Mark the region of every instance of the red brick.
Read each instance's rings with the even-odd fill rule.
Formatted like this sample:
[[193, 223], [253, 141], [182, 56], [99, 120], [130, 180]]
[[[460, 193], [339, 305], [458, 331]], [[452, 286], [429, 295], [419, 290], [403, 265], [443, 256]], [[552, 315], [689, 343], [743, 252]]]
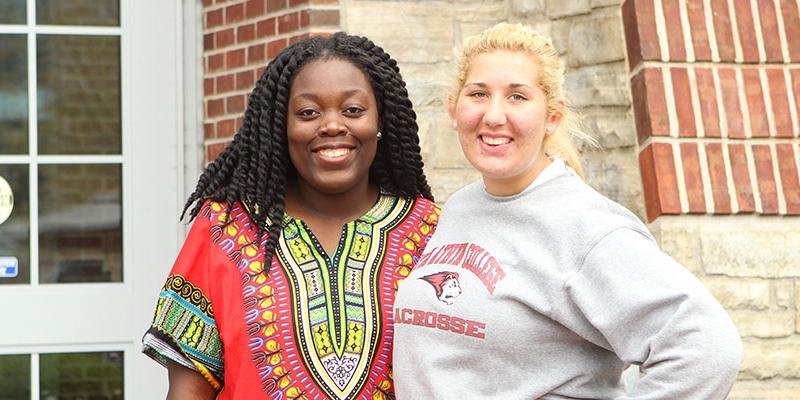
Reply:
[[255, 38], [255, 24], [250, 24], [248, 25], [244, 25], [237, 28], [237, 43], [242, 43], [246, 42], [251, 41]]
[[719, 55], [721, 61], [735, 61], [735, 49], [733, 40], [731, 23], [727, 0], [711, 0], [711, 4], [714, 28]]
[[742, 72], [748, 106], [751, 128], [753, 137], [769, 137], [770, 133], [766, 108], [764, 101], [764, 94], [761, 85], [760, 75], [758, 70], [754, 68], [743, 68]]
[[253, 70], [247, 70], [249, 71], [244, 71], [236, 73], [235, 84], [237, 90], [250, 89], [254, 87], [255, 81], [255, 75]]
[[263, 38], [263, 37], [275, 35], [276, 22], [276, 18], [271, 18], [258, 22], [256, 26], [256, 36], [259, 38]]
[[754, 158], [754, 162], [762, 209], [762, 214], [778, 214], [778, 205], [777, 188], [775, 179], [771, 152], [769, 145], [753, 145], [752, 150]]
[[236, 126], [235, 122], [236, 122], [235, 118], [227, 119], [217, 122], [216, 127], [216, 132], [219, 137], [226, 137], [233, 136], [236, 132]]
[[705, 137], [721, 137], [720, 120], [717, 100], [715, 87], [713, 79], [713, 71], [709, 68], [695, 68], [695, 73], [700, 106], [701, 119], [703, 124]]
[[207, 145], [206, 150], [206, 162], [210, 163], [216, 159], [224, 150], [227, 144], [225, 143], [218, 143], [216, 144]]
[[235, 28], [228, 28], [230, 29], [223, 30], [216, 33], [215, 36], [216, 48], [222, 48], [227, 47], [233, 45], [235, 42]]
[[774, 2], [770, 1], [760, 1], [759, 6], [760, 23], [767, 62], [779, 62], [783, 61], [782, 51], [776, 12]]
[[224, 54], [215, 54], [208, 57], [208, 71], [211, 72], [224, 68]]
[[[793, 89], [793, 93], [795, 108], [800, 113], [800, 69], [794, 69], [790, 70], [791, 84]], [[800, 123], [800, 121], [796, 121], [796, 123]]]
[[286, 39], [277, 39], [279, 40], [270, 41], [267, 45], [267, 58], [272, 59], [281, 51], [288, 45]]
[[207, 51], [208, 50], [213, 50], [214, 48], [214, 33], [211, 33], [203, 35], [203, 49]]
[[212, 78], [205, 78], [204, 81], [204, 95], [209, 96], [207, 95], [211, 95], [215, 93], [214, 79]]
[[780, 3], [782, 12], [784, 28], [789, 50], [790, 59], [792, 62], [796, 62], [800, 61], [800, 14], [796, 1], [790, 0], [781, 0]]
[[743, 144], [729, 144], [728, 146], [730, 165], [740, 213], [751, 213], [755, 211], [754, 195], [749, 174], [749, 167], [746, 156], [745, 149]]
[[205, 28], [212, 28], [223, 24], [223, 9], [218, 9], [216, 10], [211, 10], [206, 13], [206, 21]]
[[669, 136], [669, 123], [664, 90], [662, 73], [660, 68], [644, 68], [637, 75], [632, 78], [631, 86], [631, 90], [633, 101], [634, 115], [636, 124], [637, 136], [640, 144], [644, 143], [646, 139], [652, 136]]
[[278, 33], [283, 33], [295, 31], [299, 28], [299, 13], [293, 12], [278, 17]]
[[247, 52], [247, 63], [249, 64], [260, 63], [266, 60], [266, 44], [258, 44], [248, 47]]
[[211, 123], [205, 123], [203, 127], [204, 129], [204, 138], [208, 139], [215, 138], [215, 124]]
[[752, 9], [749, 1], [743, 1], [733, 1], [736, 15], [738, 34], [742, 50], [743, 60], [746, 63], [755, 63], [759, 61], [759, 55]]
[[227, 111], [228, 114], [236, 113], [240, 113], [244, 111], [245, 107], [245, 95], [236, 95], [235, 96], [231, 96], [226, 99]]
[[728, 136], [732, 138], [745, 138], [744, 126], [739, 97], [739, 87], [736, 78], [736, 71], [732, 68], [721, 68], [718, 70], [722, 101], [725, 112], [728, 131]]
[[705, 199], [705, 195], [700, 166], [700, 162], [696, 143], [680, 143], [680, 149], [684, 178], [687, 194], [689, 210], [690, 213], [706, 213]]
[[774, 118], [775, 122], [776, 136], [781, 137], [793, 137], [791, 116], [789, 102], [789, 91], [784, 76], [783, 70], [779, 68], [769, 68], [765, 70], [769, 87], [771, 103], [771, 109], [770, 111]]
[[216, 87], [217, 93], [222, 93], [229, 92], [234, 90], [234, 74], [228, 74], [226, 75], [220, 76], [216, 78]]
[[780, 172], [780, 177], [788, 215], [800, 215], [800, 181], [795, 160], [800, 154], [796, 154], [792, 144], [781, 143], [776, 145], [776, 151], [778, 162], [778, 168]]
[[655, 13], [653, 2], [645, 0], [626, 0], [623, 4], [622, 9], [622, 13], [629, 64], [631, 70], [644, 60], [661, 60], [661, 51], [656, 30]]
[[691, 96], [691, 89], [689, 81], [688, 72], [687, 68], [670, 68], [671, 73], [674, 98], [677, 116], [678, 120], [679, 136], [684, 137], [697, 137], [697, 131], [693, 106]]
[[304, 33], [304, 34], [292, 36], [293, 37], [289, 38], [289, 43], [290, 45], [300, 41], [311, 36], [310, 35], [309, 33]]
[[730, 214], [732, 211], [730, 194], [728, 188], [726, 165], [722, 153], [722, 145], [719, 143], [708, 143], [705, 148], [711, 185], [711, 190], [714, 203], [714, 214]]
[[284, 9], [287, 7], [287, 0], [267, 0], [267, 10], [269, 13]]
[[225, 20], [226, 24], [233, 24], [242, 21], [244, 18], [245, 8], [243, 3], [240, 3], [229, 6], [225, 8]]
[[686, 6], [687, 10], [693, 47], [696, 60], [701, 61], [711, 61], [711, 54], [706, 23], [704, 5], [702, 1], [688, 1]]
[[662, 7], [666, 26], [670, 28], [667, 37], [670, 61], [687, 61], [686, 52], [681, 20], [679, 2], [684, 0], [662, 0]]
[[672, 145], [664, 143], [651, 143], [640, 152], [639, 157], [648, 222], [655, 220], [658, 216], [666, 214], [680, 214], [681, 210], [675, 165], [673, 156]]
[[213, 4], [213, 0], [203, 0], [203, 6], [209, 6]]
[[226, 68], [233, 68], [240, 67], [245, 65], [245, 49], [238, 49], [232, 50], [227, 52], [225, 56], [226, 62]]
[[207, 102], [206, 118], [214, 118], [223, 115], [225, 112], [225, 104], [224, 99], [208, 99]]
[[250, 0], [245, 3], [245, 14], [247, 19], [253, 19], [265, 15], [265, 0]]
[[309, 3], [309, 0], [290, 0], [289, 3], [289, 7], [296, 7], [296, 6]]
[[303, 28], [309, 26], [310, 22], [310, 10], [303, 10], [301, 11], [300, 12], [300, 27]]

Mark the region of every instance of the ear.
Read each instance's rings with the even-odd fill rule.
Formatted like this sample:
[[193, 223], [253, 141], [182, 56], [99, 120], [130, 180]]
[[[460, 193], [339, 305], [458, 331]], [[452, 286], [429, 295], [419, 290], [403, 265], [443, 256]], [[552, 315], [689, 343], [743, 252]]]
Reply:
[[563, 99], [558, 101], [558, 104], [555, 110], [554, 110], [548, 115], [547, 119], [546, 136], [552, 135], [557, 129], [561, 123], [563, 118], [563, 111], [566, 105], [566, 103]]
[[456, 128], [456, 118], [455, 114], [456, 100], [454, 97], [454, 95], [450, 94], [449, 96], [448, 94], [447, 107], [448, 115], [450, 119], [454, 129]]

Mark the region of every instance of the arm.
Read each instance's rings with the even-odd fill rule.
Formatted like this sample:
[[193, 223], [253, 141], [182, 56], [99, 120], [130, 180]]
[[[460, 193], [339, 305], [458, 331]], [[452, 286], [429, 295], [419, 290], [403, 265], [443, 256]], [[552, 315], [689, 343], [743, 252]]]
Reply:
[[216, 395], [215, 391], [202, 375], [196, 371], [190, 369], [169, 360], [167, 365], [169, 380], [169, 389], [166, 400], [199, 400], [214, 399]]
[[653, 242], [640, 233], [626, 229], [620, 229], [606, 236], [588, 253], [581, 268], [565, 285], [565, 290], [575, 306], [619, 358], [628, 363], [639, 365], [644, 375], [629, 391], [625, 399], [724, 399], [732, 387], [741, 362], [742, 352], [741, 338], [729, 316], [697, 278], [665, 253], [661, 252]]

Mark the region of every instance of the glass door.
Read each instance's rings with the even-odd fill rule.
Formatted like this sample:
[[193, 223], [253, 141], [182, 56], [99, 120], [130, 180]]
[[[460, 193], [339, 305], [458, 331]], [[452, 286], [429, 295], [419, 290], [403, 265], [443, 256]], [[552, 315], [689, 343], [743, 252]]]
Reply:
[[[0, 0], [0, 399], [108, 399], [139, 398], [133, 383], [150, 372], [138, 367], [138, 341], [146, 326], [145, 295], [155, 299], [157, 288], [149, 275], [158, 275], [168, 262], [175, 241], [177, 221], [175, 200], [177, 120], [177, 58], [171, 55], [156, 61], [152, 57], [176, 52], [175, 4], [154, 0]], [[161, 229], [137, 223], [146, 215], [173, 215]], [[153, 171], [161, 171], [162, 182], [148, 186], [164, 191], [162, 202], [153, 202], [154, 193], [146, 187]], [[151, 244], [153, 234], [168, 245], [156, 245], [151, 254], [154, 266], [135, 254]], [[167, 16], [162, 32], [152, 26], [154, 15]], [[165, 112], [168, 117], [152, 118], [156, 112]]]

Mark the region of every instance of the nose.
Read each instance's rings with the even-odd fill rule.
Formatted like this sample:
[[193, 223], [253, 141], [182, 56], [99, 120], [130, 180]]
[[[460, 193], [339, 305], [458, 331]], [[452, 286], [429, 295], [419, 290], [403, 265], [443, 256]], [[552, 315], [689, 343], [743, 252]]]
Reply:
[[347, 127], [341, 115], [336, 111], [328, 111], [323, 114], [319, 130], [319, 134], [322, 136], [335, 136], [342, 135], [347, 133]]
[[483, 117], [483, 121], [486, 125], [491, 126], [499, 126], [505, 124], [507, 120], [502, 96], [494, 96], [490, 102], [486, 103], [486, 109]]

